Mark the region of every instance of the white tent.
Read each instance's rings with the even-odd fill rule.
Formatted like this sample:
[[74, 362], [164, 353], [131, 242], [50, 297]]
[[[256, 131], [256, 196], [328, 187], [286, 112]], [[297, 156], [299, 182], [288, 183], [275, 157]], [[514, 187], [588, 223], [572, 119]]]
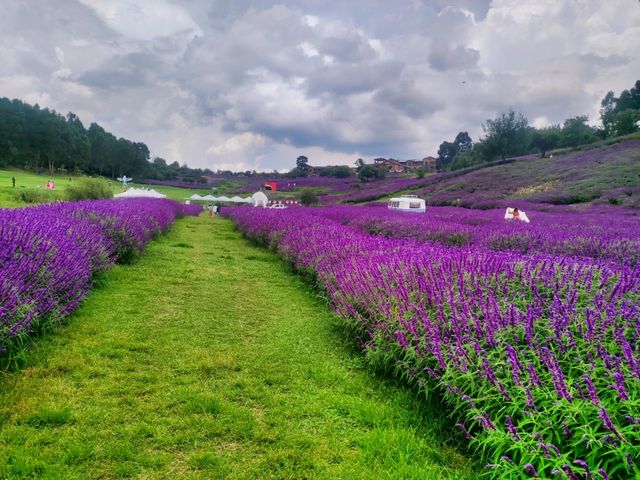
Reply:
[[238, 196], [234, 196], [229, 200], [235, 203], [240, 203], [244, 202], [244, 199]]
[[251, 197], [247, 197], [243, 199], [242, 199], [244, 203], [253, 203], [253, 198]]
[[269, 203], [268, 197], [262, 192], [260, 191], [253, 194], [252, 198], [254, 207], [258, 207], [259, 206], [263, 207], [267, 207], [268, 201]]
[[186, 199], [189, 200], [194, 200], [198, 201], [203, 200], [203, 197], [196, 193]]
[[219, 196], [217, 200], [221, 202], [229, 202], [230, 200], [229, 198], [225, 196], [221, 196], [220, 198]]
[[130, 188], [122, 193], [114, 195], [115, 198], [166, 198], [166, 195], [163, 194], [152, 189], [134, 188]]
[[217, 197], [215, 197], [209, 194], [208, 194], [203, 197], [202, 196], [202, 200], [209, 201], [217, 201], [220, 199]]

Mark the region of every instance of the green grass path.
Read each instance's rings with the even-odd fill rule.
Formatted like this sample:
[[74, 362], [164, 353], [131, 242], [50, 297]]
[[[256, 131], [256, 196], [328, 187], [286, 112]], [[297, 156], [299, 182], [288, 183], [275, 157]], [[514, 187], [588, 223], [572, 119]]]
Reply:
[[474, 478], [464, 457], [438, 439], [439, 420], [423, 413], [414, 396], [368, 373], [338, 332], [339, 321], [275, 255], [250, 245], [234, 231], [230, 221], [203, 217], [179, 220], [171, 233], [151, 243], [142, 257], [131, 266], [116, 266], [67, 324], [39, 341], [22, 370], [0, 376], [0, 478], [85, 479], [137, 478], [142, 479], [385, 479]]

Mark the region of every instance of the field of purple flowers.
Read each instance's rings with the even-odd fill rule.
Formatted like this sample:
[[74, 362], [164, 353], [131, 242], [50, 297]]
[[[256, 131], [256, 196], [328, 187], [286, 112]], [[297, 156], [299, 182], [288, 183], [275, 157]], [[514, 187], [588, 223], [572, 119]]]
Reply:
[[397, 238], [412, 238], [422, 241], [428, 241], [450, 246], [463, 246], [500, 251], [511, 251], [525, 254], [537, 252], [560, 256], [567, 255], [613, 260], [634, 265], [640, 263], [640, 233], [638, 212], [606, 207], [593, 208], [574, 215], [562, 210], [545, 212], [528, 210], [532, 223], [503, 221], [504, 210], [474, 210], [452, 207], [430, 207], [427, 215], [410, 215], [389, 211], [383, 204], [379, 208], [363, 208], [355, 206], [337, 206], [314, 210], [314, 213], [355, 227], [368, 233]]
[[0, 209], [0, 362], [5, 366], [14, 361], [29, 336], [50, 327], [74, 310], [90, 289], [95, 279], [115, 262], [127, 262], [155, 236], [169, 229], [177, 217], [199, 213], [201, 207], [182, 205], [169, 200], [145, 199], [101, 200], [43, 205], [20, 209]]
[[563, 205], [589, 202], [593, 201], [636, 208], [640, 208], [640, 190], [638, 186], [640, 175], [640, 140], [629, 140], [615, 144], [585, 151], [571, 152], [551, 158], [521, 157], [487, 166], [480, 165], [466, 170], [440, 173], [426, 178], [415, 192], [431, 205], [456, 205], [472, 208], [493, 208], [502, 205], [501, 201], [507, 199], [527, 200], [531, 202]]
[[[241, 208], [226, 211], [245, 236], [276, 250], [302, 272], [313, 276], [359, 339], [369, 361], [421, 386], [426, 394], [439, 393], [449, 407], [459, 429], [487, 465], [487, 474], [494, 478], [520, 478], [619, 479], [638, 478], [640, 470], [640, 266], [637, 261], [640, 227], [636, 217], [596, 218], [554, 214], [532, 218], [552, 232], [544, 236], [542, 227], [496, 223], [490, 212], [469, 214], [461, 209], [440, 209], [429, 222], [407, 217], [392, 218], [375, 208], [303, 209], [281, 211]], [[503, 239], [525, 234], [529, 247], [522, 249]], [[460, 230], [460, 246], [449, 238]], [[584, 236], [587, 246], [573, 247]], [[626, 240], [623, 247], [616, 244], [618, 237]]]

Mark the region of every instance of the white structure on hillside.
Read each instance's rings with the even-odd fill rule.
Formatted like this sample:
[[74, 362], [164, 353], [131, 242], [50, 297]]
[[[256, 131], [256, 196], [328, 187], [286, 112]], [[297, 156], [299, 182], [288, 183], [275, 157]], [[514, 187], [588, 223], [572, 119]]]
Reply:
[[163, 194], [152, 189], [134, 188], [130, 188], [122, 193], [114, 195], [115, 198], [166, 198], [166, 195]]
[[388, 209], [390, 210], [407, 212], [424, 213], [426, 210], [426, 204], [425, 200], [419, 198], [415, 195], [405, 195], [395, 198], [391, 198], [388, 204]]
[[254, 207], [265, 207], [266, 209], [268, 202], [268, 197], [262, 192], [260, 191], [253, 194], [252, 198]]

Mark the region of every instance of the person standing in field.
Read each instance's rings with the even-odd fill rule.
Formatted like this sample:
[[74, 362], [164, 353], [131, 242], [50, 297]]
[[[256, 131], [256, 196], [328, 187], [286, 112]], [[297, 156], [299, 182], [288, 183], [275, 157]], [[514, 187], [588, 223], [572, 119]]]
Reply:
[[14, 175], [12, 178], [12, 187], [15, 188], [16, 180]]

